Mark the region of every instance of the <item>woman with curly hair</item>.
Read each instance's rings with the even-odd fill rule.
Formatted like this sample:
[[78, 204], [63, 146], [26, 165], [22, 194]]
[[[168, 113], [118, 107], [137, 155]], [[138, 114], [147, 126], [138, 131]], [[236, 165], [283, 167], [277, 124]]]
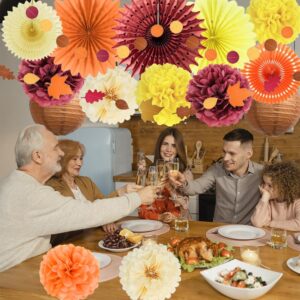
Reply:
[[255, 211], [251, 218], [252, 225], [259, 227], [268, 226], [294, 231], [300, 231], [300, 170], [299, 166], [292, 162], [286, 161], [266, 166], [263, 171], [263, 182], [260, 189], [262, 195], [260, 200], [256, 207]]

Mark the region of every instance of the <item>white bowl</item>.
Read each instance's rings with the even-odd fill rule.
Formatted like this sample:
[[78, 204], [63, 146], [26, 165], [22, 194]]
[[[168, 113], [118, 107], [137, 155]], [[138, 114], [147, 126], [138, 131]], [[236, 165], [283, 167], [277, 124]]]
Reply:
[[[218, 291], [224, 295], [233, 299], [243, 300], [254, 299], [260, 297], [269, 291], [277, 282], [283, 274], [281, 273], [265, 269], [249, 264], [248, 264], [236, 259], [213, 268], [202, 271], [200, 273], [209, 284]], [[216, 281], [221, 271], [225, 270], [232, 271], [235, 267], [239, 267], [246, 270], [248, 274], [248, 272], [252, 272], [254, 276], [261, 276], [262, 280], [266, 281], [267, 285], [262, 287], [256, 288], [241, 288], [233, 287], [217, 282]]]

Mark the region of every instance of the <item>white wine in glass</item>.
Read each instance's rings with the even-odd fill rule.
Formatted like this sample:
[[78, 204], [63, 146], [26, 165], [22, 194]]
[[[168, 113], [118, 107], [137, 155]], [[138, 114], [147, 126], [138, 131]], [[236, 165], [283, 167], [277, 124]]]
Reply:
[[155, 166], [150, 166], [148, 172], [148, 184], [152, 186], [156, 186], [158, 183], [158, 176], [157, 167]]

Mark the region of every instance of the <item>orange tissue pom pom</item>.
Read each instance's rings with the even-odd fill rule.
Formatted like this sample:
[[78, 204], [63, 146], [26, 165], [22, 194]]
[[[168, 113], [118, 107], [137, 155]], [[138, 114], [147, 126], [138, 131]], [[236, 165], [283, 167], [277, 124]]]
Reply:
[[43, 257], [40, 267], [39, 273], [41, 282], [48, 294], [62, 300], [74, 300], [85, 299], [94, 292], [94, 290], [98, 287], [99, 275], [100, 272], [98, 262], [89, 250], [79, 246], [74, 246], [72, 243], [67, 245], [60, 245], [48, 251]]

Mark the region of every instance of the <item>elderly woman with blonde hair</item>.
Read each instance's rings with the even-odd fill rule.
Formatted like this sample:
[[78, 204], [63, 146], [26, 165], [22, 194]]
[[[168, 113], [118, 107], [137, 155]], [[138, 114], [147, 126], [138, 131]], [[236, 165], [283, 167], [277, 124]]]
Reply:
[[[78, 201], [92, 201], [99, 199], [121, 196], [127, 193], [138, 191], [137, 190], [141, 187], [134, 184], [129, 184], [118, 190], [113, 192], [107, 196], [105, 196], [93, 181], [88, 177], [84, 176], [80, 176], [80, 170], [83, 164], [83, 158], [85, 154], [85, 147], [77, 141], [65, 139], [59, 141], [59, 147], [65, 153], [61, 160], [61, 171], [55, 174], [52, 178], [48, 180], [46, 184], [50, 186], [64, 196], [72, 197]], [[51, 239], [51, 243], [53, 246], [62, 242], [80, 233], [82, 231], [77, 231], [75, 232], [71, 232], [53, 235]], [[116, 230], [117, 227], [115, 223], [103, 225], [103, 230], [110, 233]]]

